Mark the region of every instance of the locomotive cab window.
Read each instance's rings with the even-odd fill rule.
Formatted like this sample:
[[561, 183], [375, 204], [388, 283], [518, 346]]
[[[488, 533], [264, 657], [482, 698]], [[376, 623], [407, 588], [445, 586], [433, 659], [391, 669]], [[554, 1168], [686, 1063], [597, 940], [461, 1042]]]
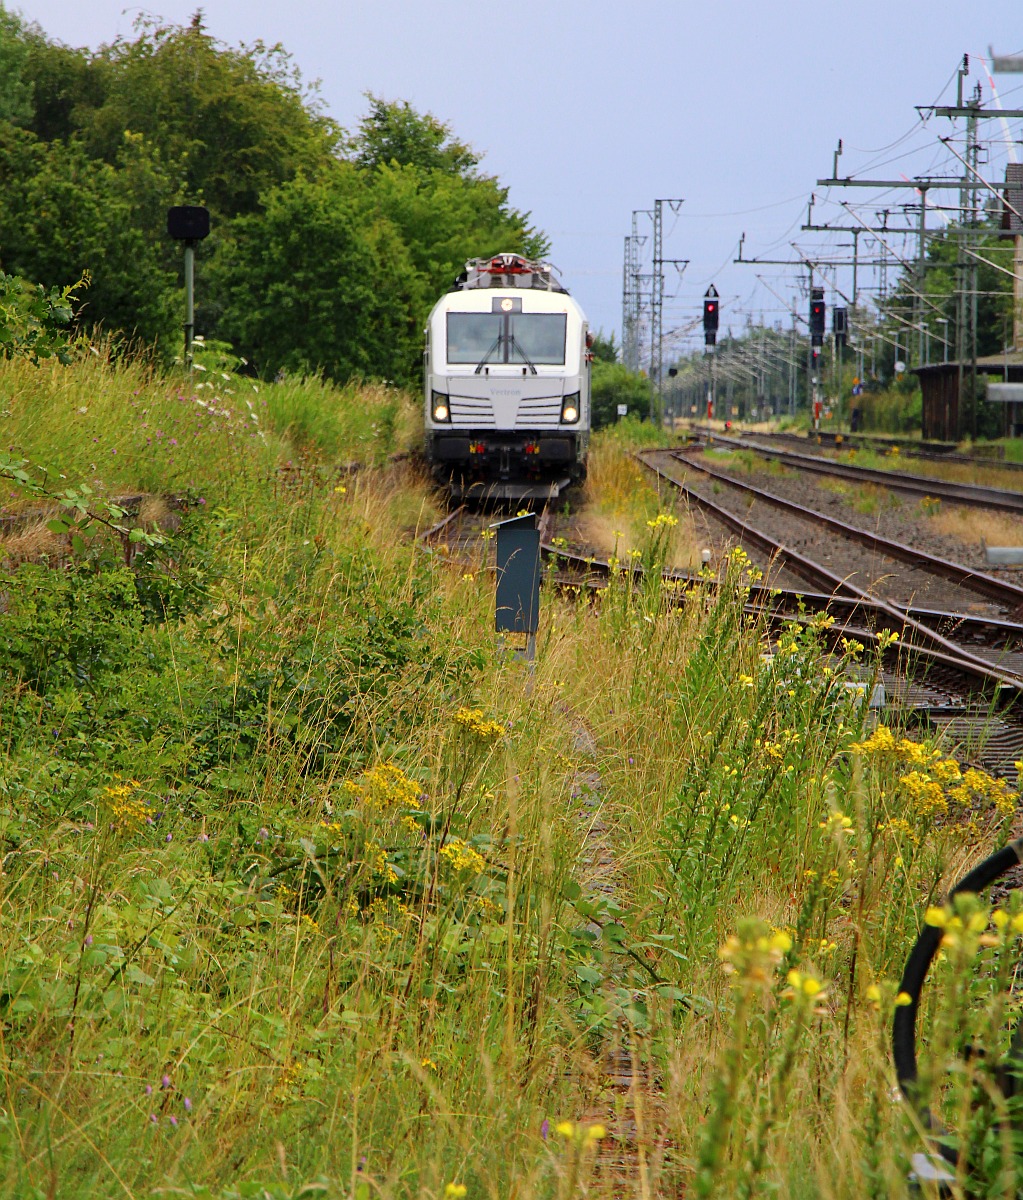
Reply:
[[567, 319], [565, 314], [547, 314], [515, 313], [510, 318], [512, 343], [509, 347], [509, 361], [520, 361], [523, 357], [534, 364], [561, 365], [565, 364], [566, 325]]
[[[504, 320], [501, 314], [489, 313], [448, 313], [447, 318], [447, 362], [453, 364], [478, 364], [496, 344], [501, 334]], [[489, 362], [503, 361], [496, 351], [490, 354]]]
[[565, 365], [565, 355], [567, 318], [565, 314], [535, 313], [447, 313], [447, 363], [479, 365], [485, 362], [490, 364], [527, 363], [543, 365]]

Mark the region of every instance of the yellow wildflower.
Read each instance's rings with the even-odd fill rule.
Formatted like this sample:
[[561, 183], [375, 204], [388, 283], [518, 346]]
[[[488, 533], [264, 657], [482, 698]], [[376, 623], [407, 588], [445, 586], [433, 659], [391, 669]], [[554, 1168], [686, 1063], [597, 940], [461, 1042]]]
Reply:
[[369, 768], [355, 781], [345, 781], [341, 789], [347, 798], [367, 809], [380, 812], [403, 807], [417, 807], [421, 790], [419, 785], [394, 764], [382, 763]]
[[440, 857], [447, 863], [454, 872], [459, 873], [465, 872], [477, 875], [483, 871], [486, 865], [485, 859], [475, 850], [459, 839], [450, 839], [441, 848], [439, 852]]
[[104, 788], [104, 798], [109, 804], [111, 822], [118, 832], [129, 833], [134, 832], [145, 823], [150, 814], [149, 808], [144, 798], [134, 794], [139, 785], [137, 780], [110, 785]]
[[454, 720], [457, 725], [478, 738], [482, 741], [495, 741], [503, 737], [506, 731], [504, 726], [500, 723], [486, 718], [482, 710], [462, 707], [455, 713]]

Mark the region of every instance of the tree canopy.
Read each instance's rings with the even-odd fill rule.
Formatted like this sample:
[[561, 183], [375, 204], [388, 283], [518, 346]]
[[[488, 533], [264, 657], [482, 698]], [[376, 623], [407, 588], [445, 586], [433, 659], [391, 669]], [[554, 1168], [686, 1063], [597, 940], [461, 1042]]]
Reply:
[[510, 202], [506, 187], [480, 169], [480, 156], [435, 115], [417, 112], [409, 103], [367, 96], [368, 111], [350, 135], [329, 118], [280, 45], [223, 46], [206, 31], [200, 11], [185, 27], [140, 18], [133, 36], [89, 52], [62, 45], [0, 6], [0, 269], [62, 289], [89, 272], [92, 278], [78, 321], [138, 338], [174, 354], [183, 307], [180, 248], [165, 235], [166, 208], [177, 203], [203, 204], [210, 208], [212, 231], [197, 260], [197, 330], [230, 343], [262, 373], [317, 370], [340, 380], [357, 374], [409, 381], [417, 371], [421, 332], [430, 306], [470, 257], [504, 250], [542, 256], [548, 243]]

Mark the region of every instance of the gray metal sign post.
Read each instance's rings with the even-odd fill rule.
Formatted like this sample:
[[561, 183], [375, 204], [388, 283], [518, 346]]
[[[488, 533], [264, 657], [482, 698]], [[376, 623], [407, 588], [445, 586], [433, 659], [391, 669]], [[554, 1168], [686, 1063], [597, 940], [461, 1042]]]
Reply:
[[186, 369], [190, 371], [192, 364], [192, 345], [194, 338], [194, 256], [196, 242], [208, 236], [210, 229], [209, 211], [205, 207], [192, 205], [173, 206], [168, 211], [168, 221], [167, 228], [169, 236], [184, 243], [184, 276], [186, 295], [186, 317], [184, 325], [184, 361]]
[[526, 633], [526, 660], [531, 664], [535, 657], [536, 634], [538, 626], [541, 570], [540, 555], [540, 534], [536, 526], [536, 516], [532, 513], [496, 523], [497, 539], [497, 572], [495, 628], [498, 633]]

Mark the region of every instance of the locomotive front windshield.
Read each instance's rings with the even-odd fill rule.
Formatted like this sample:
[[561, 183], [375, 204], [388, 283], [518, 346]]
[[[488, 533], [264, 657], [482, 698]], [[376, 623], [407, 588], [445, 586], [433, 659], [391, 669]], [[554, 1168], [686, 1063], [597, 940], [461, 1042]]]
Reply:
[[447, 315], [447, 363], [452, 364], [506, 364], [525, 363], [545, 365], [565, 365], [567, 316], [562, 313], [451, 313]]

